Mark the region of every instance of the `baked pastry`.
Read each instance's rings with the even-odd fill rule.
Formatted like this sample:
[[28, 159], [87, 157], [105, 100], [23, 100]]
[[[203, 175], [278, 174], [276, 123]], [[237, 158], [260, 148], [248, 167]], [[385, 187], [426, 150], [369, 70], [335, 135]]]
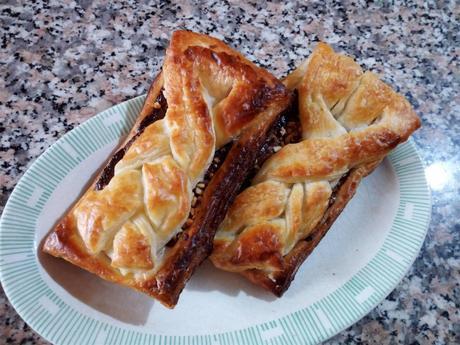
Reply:
[[309, 256], [354, 194], [362, 178], [371, 173], [388, 153], [420, 126], [420, 121], [405, 98], [395, 92], [371, 72], [365, 72], [349, 57], [335, 53], [327, 44], [320, 43], [309, 58], [284, 80], [285, 86], [298, 92], [298, 116], [301, 128], [301, 142], [286, 145], [266, 161], [253, 179], [250, 186], [238, 195], [219, 228], [214, 241], [214, 249], [210, 259], [218, 268], [239, 273], [278, 296], [282, 295], [288, 288], [302, 262]]
[[280, 114], [290, 104], [291, 94], [275, 77], [252, 63], [217, 39], [204, 35], [186, 31], [175, 31], [172, 36], [161, 72], [151, 86], [139, 117], [125, 141], [108, 161], [92, 185], [61, 220], [44, 241], [43, 251], [64, 259], [110, 281], [133, 288], [156, 298], [166, 306], [174, 307], [181, 291], [195, 269], [211, 252], [213, 237], [229, 206], [237, 194], [278, 119]]

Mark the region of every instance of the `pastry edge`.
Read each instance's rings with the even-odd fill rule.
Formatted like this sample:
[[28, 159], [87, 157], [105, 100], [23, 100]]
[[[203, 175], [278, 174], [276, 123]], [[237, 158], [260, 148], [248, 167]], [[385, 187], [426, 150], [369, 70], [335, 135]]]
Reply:
[[371, 173], [379, 165], [382, 160], [377, 160], [351, 170], [337, 191], [335, 200], [329, 207], [321, 220], [307, 239], [299, 241], [295, 246], [283, 259], [284, 269], [270, 274], [261, 270], [255, 269], [238, 272], [254, 284], [258, 285], [271, 292], [278, 297], [282, 296], [290, 286], [299, 268], [314, 250], [327, 233], [338, 217], [355, 194], [358, 187], [362, 179]]
[[[85, 246], [67, 212], [46, 236], [40, 247], [44, 252], [56, 257], [61, 258], [108, 281], [131, 288], [155, 298], [165, 306], [171, 309], [177, 304], [180, 294], [197, 267], [211, 254], [213, 240], [218, 224], [222, 221], [228, 207], [236, 196], [248, 173], [252, 167], [247, 164], [248, 152], [252, 154], [254, 162], [258, 152], [269, 136], [269, 132], [275, 125], [284, 110], [291, 103], [292, 95], [286, 88], [280, 96], [271, 100], [265, 110], [261, 111], [256, 120], [243, 130], [239, 138], [235, 143], [229, 153], [230, 158], [233, 150], [237, 153], [233, 160], [226, 159], [205, 191], [203, 197], [208, 198], [216, 194], [216, 188], [220, 188], [223, 209], [214, 210], [214, 230], [204, 221], [201, 225], [195, 221], [190, 228], [184, 230], [159, 270], [149, 279], [142, 281], [136, 281], [132, 277], [124, 276], [111, 266], [109, 261], [103, 253], [93, 256], [84, 250]], [[161, 71], [152, 84], [149, 90], [140, 114], [127, 137], [113, 152], [121, 148], [135, 136], [137, 127], [151, 111], [157, 97], [161, 92], [163, 81]], [[236, 166], [240, 167], [240, 180], [236, 185], [228, 178], [229, 174]], [[112, 159], [113, 153], [107, 160], [102, 167], [89, 188], [94, 188], [105, 166]], [[205, 218], [210, 207], [199, 209], [198, 219]], [[80, 196], [69, 208], [70, 211], [81, 198]], [[223, 186], [214, 186], [220, 182]], [[208, 203], [203, 199], [203, 205]]]

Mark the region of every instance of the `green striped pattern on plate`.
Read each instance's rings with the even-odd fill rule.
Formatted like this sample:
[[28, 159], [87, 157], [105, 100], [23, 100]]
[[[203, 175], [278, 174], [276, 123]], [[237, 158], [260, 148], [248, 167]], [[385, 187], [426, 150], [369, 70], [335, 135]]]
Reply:
[[15, 188], [4, 210], [0, 224], [0, 277], [7, 296], [20, 315], [32, 328], [54, 344], [86, 344], [90, 345], [135, 344], [195, 345], [268, 344], [315, 344], [336, 334], [361, 318], [386, 297], [402, 278], [417, 255], [425, 237], [431, 211], [430, 197], [424, 174], [424, 170], [412, 141], [400, 146], [388, 156], [400, 183], [400, 203], [389, 233], [383, 245], [369, 263], [337, 290], [307, 307], [275, 320], [232, 332], [184, 336], [167, 336], [156, 334], [154, 329], [143, 329], [126, 327], [100, 320], [82, 313], [61, 299], [45, 281], [39, 271], [34, 241], [36, 222], [56, 186], [79, 164], [89, 156], [106, 145], [117, 141], [128, 132], [133, 124], [142, 105], [145, 96], [141, 96], [106, 110], [67, 134], [47, 150], [28, 170]]

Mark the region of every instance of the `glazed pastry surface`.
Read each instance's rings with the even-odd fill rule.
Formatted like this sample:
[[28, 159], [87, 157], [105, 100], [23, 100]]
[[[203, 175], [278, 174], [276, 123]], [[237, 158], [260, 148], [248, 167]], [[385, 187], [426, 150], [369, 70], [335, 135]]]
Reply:
[[420, 126], [420, 121], [405, 98], [394, 91], [371, 72], [363, 72], [359, 65], [349, 57], [335, 53], [327, 44], [320, 43], [309, 58], [284, 80], [285, 86], [298, 92], [298, 114], [302, 131], [301, 142], [286, 145], [266, 161], [252, 181], [251, 186], [241, 192], [229, 210], [216, 235], [211, 260], [218, 268], [239, 273], [276, 294], [281, 295], [289, 286], [299, 266], [316, 246], [353, 195], [361, 179], [372, 171], [391, 150], [404, 141]]
[[[233, 183], [237, 189], [249, 170], [239, 167], [233, 171], [229, 168], [237, 163], [243, 149], [254, 153], [245, 156], [241, 163], [248, 165], [254, 164], [254, 157], [270, 127], [289, 102], [291, 96], [283, 84], [266, 71], [256, 66], [222, 42], [208, 36], [185, 31], [175, 31], [172, 36], [161, 72], [152, 85], [140, 115], [130, 134], [93, 184], [63, 218], [45, 241], [44, 250], [97, 274], [103, 278], [129, 286], [152, 295], [168, 306], [174, 305], [182, 288], [194, 269], [209, 253], [217, 224], [211, 223], [207, 212], [224, 215], [229, 202], [213, 202], [226, 183]], [[194, 190], [206, 174], [216, 153], [232, 140], [231, 148], [220, 169], [206, 187], [200, 206], [191, 213], [194, 202]]]

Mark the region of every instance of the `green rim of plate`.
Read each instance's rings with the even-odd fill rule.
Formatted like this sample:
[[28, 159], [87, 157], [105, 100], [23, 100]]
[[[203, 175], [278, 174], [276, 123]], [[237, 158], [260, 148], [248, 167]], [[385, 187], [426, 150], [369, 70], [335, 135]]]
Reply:
[[7, 202], [0, 223], [0, 277], [7, 296], [18, 313], [35, 331], [54, 344], [85, 344], [89, 345], [116, 344], [197, 344], [201, 345], [262, 344], [315, 344], [333, 336], [362, 318], [391, 292], [405, 274], [415, 259], [423, 243], [430, 220], [431, 210], [431, 197], [425, 178], [423, 165], [411, 140], [401, 145], [388, 156], [398, 178], [400, 189], [400, 202], [389, 233], [382, 246], [366, 266], [338, 289], [307, 307], [269, 322], [238, 330], [223, 333], [182, 336], [168, 336], [156, 334], [148, 329], [142, 331], [125, 328], [83, 314], [60, 298], [47, 284], [40, 273], [34, 243], [36, 221], [56, 186], [81, 162], [96, 151], [126, 135], [135, 121], [146, 96], [140, 96], [113, 107], [97, 115], [65, 135], [40, 156], [22, 177]]

